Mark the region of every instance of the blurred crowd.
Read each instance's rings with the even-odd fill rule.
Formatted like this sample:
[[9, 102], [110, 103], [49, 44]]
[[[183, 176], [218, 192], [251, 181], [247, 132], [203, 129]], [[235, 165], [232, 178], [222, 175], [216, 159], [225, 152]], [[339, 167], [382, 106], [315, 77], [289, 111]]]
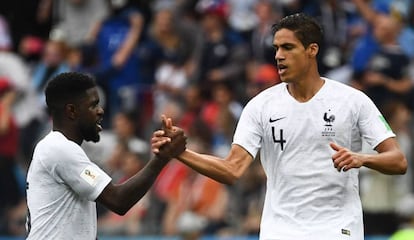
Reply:
[[[184, 129], [188, 137], [188, 148], [201, 152], [224, 156], [230, 147], [234, 130], [244, 105], [260, 91], [280, 82], [275, 64], [271, 25], [284, 16], [298, 12], [304, 12], [317, 18], [325, 30], [324, 44], [319, 55], [319, 68], [321, 75], [348, 84], [365, 92], [381, 110], [394, 132], [409, 161], [410, 167], [406, 175], [397, 177], [384, 175], [362, 168], [360, 189], [364, 212], [365, 229], [366, 235], [390, 235], [404, 228], [414, 227], [414, 191], [412, 171], [414, 88], [414, 4], [409, 0], [156, 0], [15, 0], [0, 2], [0, 235], [25, 236], [25, 176], [34, 146], [50, 129], [51, 125], [45, 104], [43, 90], [49, 79], [62, 72], [79, 71], [93, 75], [99, 84], [101, 103], [105, 109], [104, 131], [98, 144], [86, 143], [82, 146], [90, 157], [110, 174], [114, 182], [122, 182], [137, 172], [151, 157], [149, 142], [152, 132], [160, 127], [160, 115], [165, 114], [173, 119], [173, 123]], [[266, 179], [259, 160], [255, 161], [243, 178], [233, 186], [222, 185], [193, 171], [176, 160], [172, 160], [166, 167], [149, 193], [124, 216], [118, 216], [98, 206], [98, 231], [100, 235], [145, 235], [182, 236], [188, 239], [196, 239], [201, 235], [258, 235]]]

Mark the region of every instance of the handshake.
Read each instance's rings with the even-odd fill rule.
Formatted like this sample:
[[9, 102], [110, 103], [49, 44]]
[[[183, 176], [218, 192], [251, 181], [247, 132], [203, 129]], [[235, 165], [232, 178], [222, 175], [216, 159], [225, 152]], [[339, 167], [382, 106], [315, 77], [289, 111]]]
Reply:
[[183, 130], [179, 127], [173, 126], [171, 118], [168, 118], [164, 115], [162, 115], [162, 129], [154, 132], [151, 141], [151, 149], [154, 154], [159, 158], [163, 160], [168, 161], [169, 159], [178, 157], [182, 153], [186, 150], [186, 142], [187, 138], [185, 135]]

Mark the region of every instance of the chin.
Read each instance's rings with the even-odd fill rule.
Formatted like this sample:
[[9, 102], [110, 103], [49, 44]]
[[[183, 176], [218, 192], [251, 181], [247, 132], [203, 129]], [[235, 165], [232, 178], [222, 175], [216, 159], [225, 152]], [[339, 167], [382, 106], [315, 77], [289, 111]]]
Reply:
[[94, 134], [96, 135], [89, 135], [84, 137], [85, 141], [97, 143], [95, 142], [99, 142], [100, 138], [100, 137], [99, 133]]
[[285, 78], [280, 78], [281, 82], [287, 83], [291, 82], [289, 79]]

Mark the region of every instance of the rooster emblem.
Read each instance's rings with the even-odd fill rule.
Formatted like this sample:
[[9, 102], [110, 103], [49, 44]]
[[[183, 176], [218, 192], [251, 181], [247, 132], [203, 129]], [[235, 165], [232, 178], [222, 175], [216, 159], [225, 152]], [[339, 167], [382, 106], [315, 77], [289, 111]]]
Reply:
[[333, 115], [328, 116], [328, 114], [326, 111], [323, 118], [326, 123], [325, 126], [331, 127], [333, 122], [334, 122], [335, 118], [335, 116]]

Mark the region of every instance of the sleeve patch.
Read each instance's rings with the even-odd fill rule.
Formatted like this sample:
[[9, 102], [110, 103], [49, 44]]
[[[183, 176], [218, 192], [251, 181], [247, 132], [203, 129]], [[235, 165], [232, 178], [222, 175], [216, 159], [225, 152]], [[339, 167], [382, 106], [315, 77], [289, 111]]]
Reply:
[[100, 175], [100, 174], [90, 167], [88, 166], [82, 171], [80, 175], [82, 178], [82, 179], [86, 181], [89, 185], [94, 186], [97, 184], [97, 181]]

